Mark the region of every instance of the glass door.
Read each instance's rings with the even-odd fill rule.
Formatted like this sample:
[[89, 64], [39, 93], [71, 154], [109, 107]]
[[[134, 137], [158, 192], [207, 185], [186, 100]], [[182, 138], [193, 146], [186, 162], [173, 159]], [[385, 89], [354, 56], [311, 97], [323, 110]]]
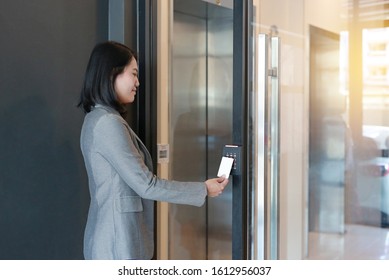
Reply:
[[304, 20], [303, 16], [304, 6], [304, 1], [277, 1], [271, 0], [257, 1], [253, 0], [252, 19], [250, 23], [252, 34], [252, 73], [253, 89], [249, 96], [251, 114], [250, 119], [254, 120], [250, 136], [252, 140], [251, 153], [254, 170], [249, 181], [253, 184], [251, 191], [253, 197], [251, 213], [251, 220], [254, 226], [252, 231], [249, 235], [251, 249], [249, 258], [260, 259], [301, 258], [302, 254], [304, 230], [304, 169], [305, 165], [304, 150], [307, 143], [307, 119], [306, 103], [304, 91]]
[[309, 208], [307, 253], [306, 258], [311, 259], [389, 259], [388, 202], [388, 125], [388, 90], [389, 86], [388, 71], [389, 64], [388, 31], [388, 1], [356, 1], [331, 1], [332, 12], [323, 13], [325, 7], [319, 3], [306, 3], [306, 24], [309, 28], [309, 72], [310, 128], [309, 165]]
[[[253, 70], [259, 73], [258, 66], [267, 56], [260, 57], [257, 37], [267, 33], [268, 38], [280, 37], [279, 77], [280, 81], [279, 122], [279, 152], [276, 156], [268, 148], [264, 154], [267, 164], [274, 157], [279, 157], [278, 228], [274, 227], [275, 220], [268, 215], [275, 206], [269, 197], [271, 190], [265, 187], [263, 194], [264, 210], [263, 221], [258, 219], [258, 225], [263, 224], [263, 246], [264, 258], [295, 259], [385, 259], [389, 257], [387, 221], [388, 207], [388, 105], [388, 24], [387, 20], [388, 8], [386, 1], [346, 1], [340, 0], [324, 1], [290, 1], [286, 0], [272, 1], [253, 1]], [[272, 145], [269, 128], [265, 127], [263, 131], [268, 134], [263, 137], [265, 147]], [[268, 166], [264, 165], [263, 170], [265, 181], [272, 180]], [[271, 84], [266, 100], [272, 97]], [[272, 126], [271, 122], [264, 122], [264, 126]], [[256, 103], [256, 109], [262, 104]], [[267, 71], [273, 70], [271, 65]]]

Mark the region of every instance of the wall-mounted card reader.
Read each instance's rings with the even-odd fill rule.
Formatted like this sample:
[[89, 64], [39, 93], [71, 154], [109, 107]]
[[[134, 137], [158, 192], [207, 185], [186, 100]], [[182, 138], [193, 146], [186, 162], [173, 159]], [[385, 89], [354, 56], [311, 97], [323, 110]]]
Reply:
[[234, 161], [231, 172], [231, 175], [241, 175], [241, 146], [235, 145], [225, 145], [223, 149], [223, 156], [227, 157], [234, 158]]

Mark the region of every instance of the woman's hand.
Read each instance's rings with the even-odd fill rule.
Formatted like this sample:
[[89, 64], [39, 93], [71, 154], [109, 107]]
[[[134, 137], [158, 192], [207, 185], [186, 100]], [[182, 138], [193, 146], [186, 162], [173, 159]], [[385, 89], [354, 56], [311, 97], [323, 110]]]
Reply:
[[210, 179], [206, 181], [205, 182], [207, 188], [207, 192], [209, 197], [215, 197], [221, 194], [228, 183], [228, 179], [227, 179], [224, 177], [220, 177], [216, 178]]

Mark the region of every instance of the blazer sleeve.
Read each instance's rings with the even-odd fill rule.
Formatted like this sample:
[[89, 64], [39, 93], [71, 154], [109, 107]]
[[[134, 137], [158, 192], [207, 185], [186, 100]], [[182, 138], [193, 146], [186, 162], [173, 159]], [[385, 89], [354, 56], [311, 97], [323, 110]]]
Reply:
[[152, 173], [146, 165], [139, 151], [136, 147], [124, 120], [120, 116], [112, 115], [104, 115], [96, 124], [93, 134], [96, 151], [102, 155], [112, 166], [129, 187], [135, 191], [142, 198], [173, 203], [200, 206], [204, 203], [207, 192], [205, 183], [201, 182], [182, 182], [165, 180], [159, 178]]

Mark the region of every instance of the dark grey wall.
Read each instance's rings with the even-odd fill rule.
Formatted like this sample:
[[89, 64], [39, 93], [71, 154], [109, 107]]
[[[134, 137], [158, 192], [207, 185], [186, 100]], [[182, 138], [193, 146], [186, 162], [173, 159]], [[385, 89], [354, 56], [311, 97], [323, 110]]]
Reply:
[[91, 50], [95, 44], [108, 38], [107, 17], [108, 0], [36, 0], [32, 1], [18, 0], [1, 0], [0, 5], [0, 194], [0, 259], [82, 259], [82, 243], [84, 226], [89, 202], [86, 173], [79, 147], [79, 137], [83, 114], [76, 106], [86, 64]]

